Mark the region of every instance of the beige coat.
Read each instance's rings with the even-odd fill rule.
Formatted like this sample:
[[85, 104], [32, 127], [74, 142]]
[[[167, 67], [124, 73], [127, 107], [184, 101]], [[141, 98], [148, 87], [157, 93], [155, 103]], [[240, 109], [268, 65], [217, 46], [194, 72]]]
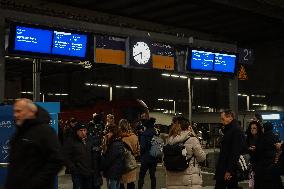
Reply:
[[[140, 151], [140, 146], [138, 141], [138, 137], [134, 134], [133, 133], [131, 134], [125, 134], [123, 138], [122, 137], [123, 142], [124, 142], [129, 145], [131, 149], [134, 154], [135, 158], [136, 157], [139, 155]], [[136, 169], [133, 170], [123, 175], [122, 176], [120, 182], [127, 184], [125, 183], [135, 182], [136, 180]]]
[[[189, 167], [184, 171], [178, 172], [166, 171], [166, 179], [167, 189], [201, 189], [202, 187], [202, 178], [201, 171], [199, 167], [198, 162], [201, 162], [205, 160], [206, 156], [205, 152], [203, 150], [199, 141], [196, 137], [191, 137], [186, 141], [185, 145], [187, 152], [188, 159], [189, 158], [193, 155], [195, 157], [191, 158]], [[178, 143], [183, 141], [187, 138], [189, 137], [189, 131], [182, 131], [181, 134], [175, 137], [170, 137], [169, 140], [169, 144], [173, 144]]]

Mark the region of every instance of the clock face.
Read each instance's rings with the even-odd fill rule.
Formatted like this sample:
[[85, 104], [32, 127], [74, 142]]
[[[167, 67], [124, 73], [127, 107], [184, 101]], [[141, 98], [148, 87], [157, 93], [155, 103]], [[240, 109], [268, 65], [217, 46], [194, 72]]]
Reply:
[[151, 57], [151, 52], [149, 46], [144, 42], [137, 42], [133, 47], [133, 53], [132, 55], [135, 61], [139, 64], [143, 64], [143, 65], [148, 63]]

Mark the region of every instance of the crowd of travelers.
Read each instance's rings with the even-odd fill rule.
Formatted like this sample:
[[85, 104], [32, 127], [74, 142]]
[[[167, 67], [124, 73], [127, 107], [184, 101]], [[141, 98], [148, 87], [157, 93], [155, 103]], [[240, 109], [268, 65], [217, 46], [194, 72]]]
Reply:
[[[189, 120], [181, 116], [173, 117], [167, 140], [161, 140], [159, 132], [155, 126], [156, 119], [145, 113], [141, 115], [139, 122], [134, 126], [125, 119], [115, 120], [115, 115], [107, 114], [105, 122], [102, 114], [94, 113], [92, 120], [88, 123], [81, 123], [76, 118], [72, 118], [62, 126], [61, 146], [55, 132], [49, 127], [50, 117], [46, 111], [28, 99], [18, 99], [14, 105], [14, 114], [16, 126], [16, 131], [10, 142], [10, 148], [8, 174], [6, 180], [5, 189], [49, 189], [53, 188], [54, 178], [64, 165], [67, 174], [71, 174], [73, 189], [100, 189], [105, 181], [108, 189], [142, 189], [144, 185], [144, 179], [147, 172], [149, 172], [151, 183], [151, 189], [156, 189], [156, 170], [158, 163], [162, 161], [166, 172], [166, 185], [168, 189], [197, 189], [202, 188], [203, 181], [201, 171], [200, 164], [206, 160], [206, 155], [194, 128]], [[220, 131], [222, 135], [220, 142], [220, 151], [215, 171], [216, 189], [228, 188], [233, 189], [241, 188], [238, 183], [242, 180], [249, 180], [249, 189], [283, 189], [280, 175], [284, 173], [282, 151], [284, 147], [279, 138], [273, 131], [273, 125], [269, 122], [263, 124], [260, 120], [252, 121], [245, 134], [237, 121], [233, 111], [226, 110], [221, 113], [222, 127]], [[138, 174], [137, 159], [142, 163]], [[248, 161], [244, 160], [245, 154], [250, 157]], [[137, 180], [138, 186], [134, 186]]]

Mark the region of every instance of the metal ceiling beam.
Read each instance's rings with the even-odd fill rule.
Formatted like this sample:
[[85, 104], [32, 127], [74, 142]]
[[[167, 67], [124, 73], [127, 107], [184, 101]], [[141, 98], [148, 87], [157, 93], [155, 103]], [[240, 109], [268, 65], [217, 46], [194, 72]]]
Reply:
[[142, 18], [152, 19], [161, 18], [166, 17], [164, 18], [169, 18], [174, 15], [175, 15], [179, 12], [184, 12], [188, 11], [188, 6], [187, 8], [186, 4], [175, 4], [173, 5], [167, 5], [162, 8], [158, 8], [154, 11], [146, 11], [143, 16]]
[[5, 22], [4, 17], [1, 17], [0, 15], [0, 104], [4, 102], [5, 90], [5, 57], [4, 59], [5, 53]]
[[175, 5], [180, 0], [164, 0], [162, 4], [160, 0], [154, 0], [150, 1], [146, 1], [142, 4], [138, 6], [134, 7], [127, 8], [126, 10], [122, 10], [123, 14], [124, 13], [128, 12], [129, 15], [142, 15], [142, 16], [149, 13], [156, 12], [162, 9]]
[[[69, 19], [65, 19], [61, 18], [28, 13], [10, 10], [4, 9], [0, 9], [0, 15], [2, 15], [8, 19], [15, 21], [30, 23], [35, 23], [48, 26], [55, 27], [59, 27], [79, 30], [83, 31], [87, 31], [95, 33], [114, 35], [122, 36], [126, 37], [130, 36], [143, 37], [149, 38], [149, 34], [152, 40], [153, 40], [175, 44], [185, 45], [189, 45], [190, 43], [189, 37], [192, 36], [195, 38], [195, 36], [200, 39], [217, 39], [216, 36], [213, 36], [194, 31], [182, 29], [178, 29], [175, 27], [170, 27], [149, 22], [146, 22], [133, 19], [125, 18], [125, 21], [133, 22], [144, 25], [144, 27], [150, 28], [154, 28], [160, 31], [173, 32], [179, 33], [179, 36], [172, 35], [155, 32], [150, 32], [146, 30], [140, 30], [121, 27], [107, 25], [97, 24], [86, 22]], [[223, 45], [218, 45], [215, 47], [224, 50], [228, 50], [228, 47], [235, 45], [233, 44], [223, 43]], [[125, 17], [117, 17], [118, 21], [122, 22]], [[69, 11], [78, 11], [78, 9], [72, 9]], [[186, 37], [179, 37], [183, 34]], [[215, 43], [209, 41], [207, 43]], [[225, 47], [225, 49], [222, 48]]]
[[[282, 5], [282, 7], [269, 4], [266, 2], [258, 0], [209, 0], [211, 3], [216, 5], [217, 4], [229, 7], [235, 8], [241, 10], [248, 11], [257, 14], [262, 15], [269, 18], [278, 19], [282, 21], [284, 21], [284, 10]], [[269, 0], [265, 0], [267, 1]]]

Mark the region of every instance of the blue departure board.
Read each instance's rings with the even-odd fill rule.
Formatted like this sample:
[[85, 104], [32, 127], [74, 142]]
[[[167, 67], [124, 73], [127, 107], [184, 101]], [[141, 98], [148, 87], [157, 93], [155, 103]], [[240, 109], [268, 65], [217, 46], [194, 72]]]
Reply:
[[208, 72], [215, 73], [213, 72], [234, 74], [236, 69], [235, 70], [236, 64], [236, 55], [208, 51], [198, 50], [192, 50], [191, 53], [191, 58], [188, 59], [187, 64], [187, 68], [192, 71], [197, 71]]
[[11, 25], [10, 29], [9, 46], [9, 52], [16, 54], [35, 57], [54, 58], [62, 58], [84, 60], [89, 58], [89, 54], [88, 50], [90, 46], [88, 42], [89, 35], [86, 33], [57, 29], [46, 27], [37, 26], [33, 26], [25, 24], [19, 24], [15, 23]]
[[14, 45], [14, 49], [20, 51], [34, 52], [39, 53], [45, 53], [49, 54], [51, 53], [52, 35], [52, 31], [34, 28], [23, 27], [21, 26], [16, 26], [15, 37]]
[[87, 36], [88, 35], [84, 35], [74, 34], [66, 32], [54, 31], [53, 44], [52, 50], [52, 54], [63, 55], [67, 56], [84, 57], [86, 56]]
[[192, 50], [191, 63], [191, 69], [202, 70], [212, 70], [213, 68], [214, 57], [214, 53], [210, 52], [194, 50]]
[[232, 55], [216, 53], [215, 54], [214, 71], [229, 73], [234, 73], [235, 69], [236, 59], [236, 55]]

